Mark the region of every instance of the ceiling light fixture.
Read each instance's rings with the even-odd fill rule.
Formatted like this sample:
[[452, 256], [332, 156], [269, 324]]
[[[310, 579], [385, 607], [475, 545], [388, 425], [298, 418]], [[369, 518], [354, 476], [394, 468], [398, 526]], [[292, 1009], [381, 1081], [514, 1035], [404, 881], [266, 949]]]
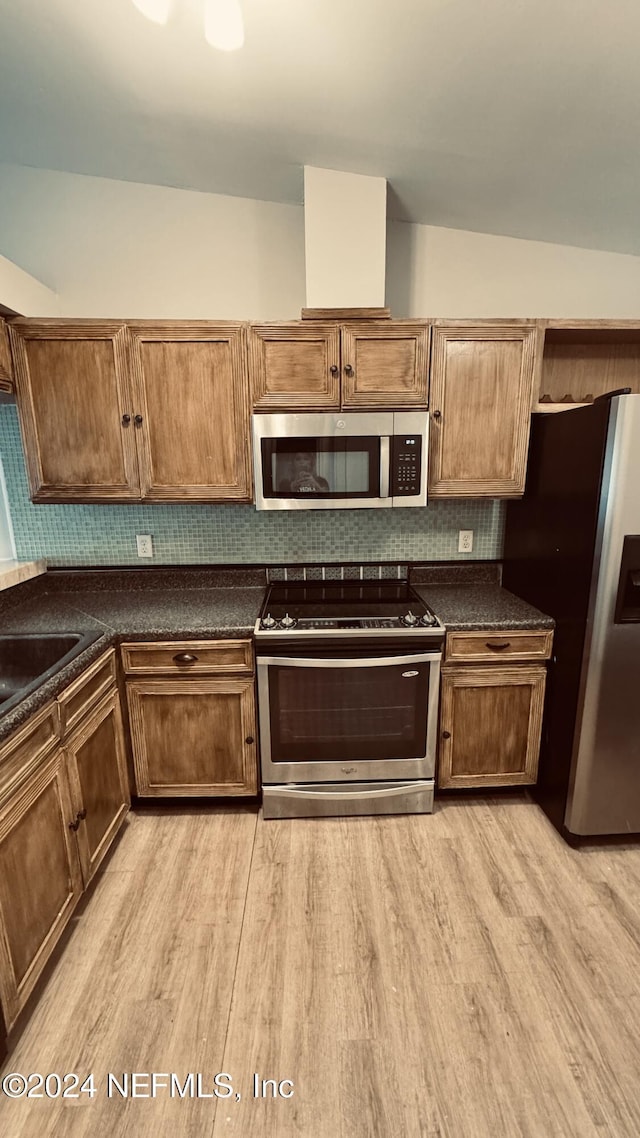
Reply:
[[244, 45], [244, 32], [242, 14], [238, 0], [205, 0], [204, 19], [205, 39], [212, 46], [225, 51], [237, 50]]
[[[244, 32], [242, 12], [238, 0], [204, 0], [204, 32], [206, 41], [212, 46], [222, 51], [231, 51], [239, 49], [244, 43]], [[158, 24], [167, 24], [174, 0], [131, 0], [137, 9], [150, 20]]]
[[172, 4], [172, 0], [133, 0], [135, 7], [145, 16], [150, 20], [158, 24], [166, 24], [169, 17]]

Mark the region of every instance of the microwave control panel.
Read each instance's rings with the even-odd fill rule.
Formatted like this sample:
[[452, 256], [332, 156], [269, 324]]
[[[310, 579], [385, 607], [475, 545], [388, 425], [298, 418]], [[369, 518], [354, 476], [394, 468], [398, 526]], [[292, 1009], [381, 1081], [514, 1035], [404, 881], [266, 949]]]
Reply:
[[418, 434], [411, 435], [397, 435], [392, 438], [392, 456], [391, 465], [390, 492], [393, 497], [408, 496], [414, 496], [420, 493], [422, 460], [422, 437]]

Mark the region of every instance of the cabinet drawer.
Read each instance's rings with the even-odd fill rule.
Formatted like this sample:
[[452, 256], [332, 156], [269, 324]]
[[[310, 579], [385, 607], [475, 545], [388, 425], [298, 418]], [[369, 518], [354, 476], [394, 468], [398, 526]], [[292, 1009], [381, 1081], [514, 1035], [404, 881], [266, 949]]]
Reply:
[[445, 659], [448, 662], [486, 663], [490, 661], [519, 660], [525, 661], [546, 659], [550, 656], [553, 637], [553, 630], [503, 630], [455, 631], [447, 633]]
[[169, 675], [227, 673], [250, 673], [254, 670], [251, 640], [221, 640], [217, 641], [196, 641], [126, 644], [122, 644], [122, 656], [125, 673], [129, 675], [148, 673]]
[[89, 710], [96, 705], [115, 683], [115, 650], [111, 649], [96, 661], [59, 696], [57, 701], [60, 709], [61, 734], [63, 738], [78, 724]]
[[29, 721], [0, 746], [0, 802], [12, 792], [25, 776], [58, 742], [58, 722], [56, 705], [52, 702], [32, 716]]

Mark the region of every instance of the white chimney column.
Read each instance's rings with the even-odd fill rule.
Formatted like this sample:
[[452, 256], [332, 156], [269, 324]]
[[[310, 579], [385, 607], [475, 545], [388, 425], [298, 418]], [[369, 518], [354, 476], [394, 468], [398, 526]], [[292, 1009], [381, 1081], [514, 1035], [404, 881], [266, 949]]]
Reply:
[[385, 302], [386, 214], [386, 179], [304, 166], [306, 305], [310, 308], [384, 307]]

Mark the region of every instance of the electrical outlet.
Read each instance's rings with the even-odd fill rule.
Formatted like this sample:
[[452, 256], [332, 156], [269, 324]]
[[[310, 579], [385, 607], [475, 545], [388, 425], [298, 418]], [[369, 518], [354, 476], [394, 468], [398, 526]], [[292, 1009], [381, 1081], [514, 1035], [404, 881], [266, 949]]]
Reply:
[[153, 541], [151, 535], [136, 535], [137, 549], [138, 557], [153, 558]]
[[473, 530], [460, 530], [459, 533], [458, 548], [458, 552], [465, 553], [471, 553], [473, 550]]

